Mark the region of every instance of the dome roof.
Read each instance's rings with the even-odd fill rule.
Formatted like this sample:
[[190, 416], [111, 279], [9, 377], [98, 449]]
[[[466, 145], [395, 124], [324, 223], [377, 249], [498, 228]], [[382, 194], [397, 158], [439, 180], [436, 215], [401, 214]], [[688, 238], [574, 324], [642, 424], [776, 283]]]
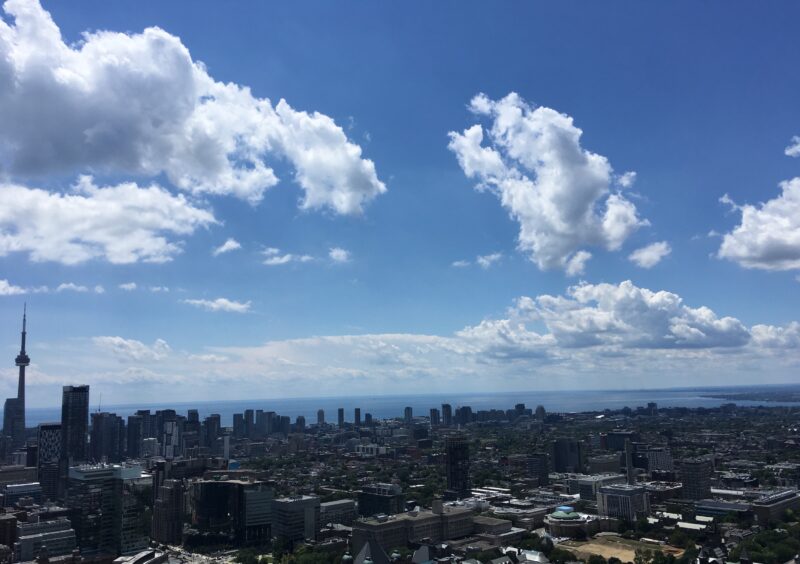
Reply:
[[551, 518], [561, 520], [577, 520], [581, 519], [581, 515], [573, 511], [568, 512], [559, 510], [549, 515]]

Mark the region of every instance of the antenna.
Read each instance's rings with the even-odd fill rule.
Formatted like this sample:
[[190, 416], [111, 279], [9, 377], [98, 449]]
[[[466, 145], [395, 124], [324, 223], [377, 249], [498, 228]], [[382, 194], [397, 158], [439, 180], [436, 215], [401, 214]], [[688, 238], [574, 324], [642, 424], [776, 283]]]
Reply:
[[99, 413], [101, 412], [102, 400], [102, 393], [99, 394], [99, 399], [97, 411]]

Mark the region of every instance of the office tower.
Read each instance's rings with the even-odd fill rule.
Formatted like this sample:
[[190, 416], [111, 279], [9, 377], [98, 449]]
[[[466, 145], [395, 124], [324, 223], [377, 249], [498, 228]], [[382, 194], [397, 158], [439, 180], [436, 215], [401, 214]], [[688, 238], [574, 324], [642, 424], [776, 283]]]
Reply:
[[254, 411], [251, 409], [246, 409], [244, 412], [244, 436], [252, 439], [254, 435]]
[[658, 471], [665, 471], [670, 472], [674, 470], [674, 464], [671, 452], [668, 447], [660, 446], [649, 446], [646, 451], [647, 463], [647, 468], [649, 472]]
[[137, 410], [135, 414], [136, 415], [142, 418], [142, 438], [156, 438], [155, 420], [154, 416], [150, 412], [150, 410]]
[[163, 431], [161, 443], [162, 456], [168, 460], [180, 457], [182, 453], [182, 444], [180, 426], [178, 420], [174, 419], [166, 419], [163, 424]]
[[319, 409], [317, 412], [317, 423], [320, 427], [321, 426], [325, 424], [325, 413], [323, 409]]
[[127, 429], [126, 452], [128, 458], [138, 458], [141, 456], [142, 448], [142, 442], [144, 439], [144, 423], [141, 415], [132, 415], [128, 417], [127, 424]]
[[240, 439], [245, 437], [246, 431], [244, 415], [240, 413], [235, 413], [233, 416], [233, 434], [234, 438]]
[[373, 425], [373, 417], [371, 413], [366, 413], [365, 415], [364, 422], [365, 426], [370, 427]]
[[91, 414], [90, 449], [90, 458], [95, 462], [120, 462], [124, 455], [124, 423], [121, 417], [111, 413], [100, 412]]
[[410, 425], [412, 423], [413, 419], [413, 411], [412, 407], [408, 406], [410, 407], [405, 407], [404, 412], [404, 421], [406, 425]]
[[630, 440], [626, 438], [625, 442], [624, 455], [625, 457], [626, 479], [628, 485], [635, 485], [636, 481], [636, 476], [634, 471], [633, 458], [633, 446]]
[[338, 408], [338, 426], [339, 428], [343, 428], [345, 423], [344, 410], [343, 408]]
[[257, 438], [262, 439], [267, 436], [268, 428], [267, 413], [260, 409], [256, 410], [255, 419], [255, 430]]
[[680, 470], [681, 480], [683, 487], [683, 492], [682, 496], [684, 499], [697, 500], [708, 499], [711, 495], [711, 479], [713, 472], [713, 463], [711, 459], [707, 458], [695, 458], [683, 460], [680, 465]]
[[278, 432], [286, 436], [291, 432], [291, 418], [288, 416], [280, 416], [278, 419], [279, 423], [278, 424]]
[[17, 523], [16, 540], [13, 545], [15, 562], [43, 562], [39, 558], [42, 548], [46, 547], [47, 561], [65, 561], [60, 559], [48, 560], [52, 558], [72, 554], [76, 547], [76, 534], [69, 520], [63, 516], [52, 519], [42, 519], [38, 516], [29, 518], [27, 522], [21, 522]]
[[16, 367], [19, 367], [18, 382], [18, 390], [16, 398], [9, 398], [5, 401], [4, 410], [3, 434], [10, 437], [12, 449], [22, 448], [25, 444], [25, 369], [30, 363], [30, 359], [26, 353], [26, 308], [24, 308], [21, 338], [21, 349], [15, 360]]
[[470, 471], [469, 448], [469, 444], [466, 437], [459, 435], [452, 435], [447, 437], [445, 441], [446, 461], [447, 497], [458, 499], [469, 497], [471, 493], [469, 471]]
[[300, 415], [301, 416], [297, 416], [296, 421], [295, 428], [297, 432], [304, 432], [306, 424], [304, 416]]
[[360, 516], [365, 517], [369, 517], [380, 514], [387, 515], [391, 515], [401, 513], [405, 511], [405, 497], [400, 486], [396, 484], [386, 483], [377, 483], [365, 486], [358, 492], [358, 511]]
[[209, 417], [205, 418], [203, 425], [203, 445], [212, 448], [215, 444], [217, 439], [221, 434], [221, 416], [218, 414], [211, 414]]
[[600, 487], [597, 496], [597, 502], [598, 512], [601, 516], [614, 518], [633, 523], [642, 518], [646, 518], [650, 513], [649, 496], [644, 486], [635, 486], [627, 484], [611, 484]]
[[70, 465], [86, 462], [88, 458], [87, 440], [89, 411], [89, 385], [80, 386], [64, 386], [62, 393], [62, 418], [61, 422], [62, 442], [62, 459], [68, 461]]
[[549, 481], [549, 466], [546, 453], [537, 453], [535, 454], [515, 454], [507, 456], [509, 464], [514, 471], [525, 478], [538, 480], [538, 485], [543, 486], [547, 485]]
[[624, 452], [626, 439], [633, 443], [640, 441], [639, 440], [638, 432], [625, 430], [617, 430], [613, 431], [609, 431], [606, 435], [605, 439], [606, 443], [606, 447], [608, 450]]
[[538, 405], [535, 410], [535, 418], [539, 421], [543, 421], [546, 417], [546, 412], [545, 408], [541, 405]]
[[238, 545], [261, 543], [272, 538], [272, 505], [273, 491], [263, 482], [255, 481], [249, 482], [238, 480], [197, 480], [190, 483], [190, 493], [192, 513], [191, 518], [193, 526], [202, 532], [222, 533], [233, 537]]
[[59, 461], [61, 457], [61, 423], [43, 423], [38, 425], [37, 434], [38, 455], [37, 460], [37, 474], [45, 499], [56, 500], [58, 493], [59, 467]]
[[647, 411], [649, 415], [653, 416], [657, 416], [658, 414], [658, 408], [657, 403], [653, 402], [648, 402], [647, 407]]
[[137, 465], [102, 465], [73, 467], [69, 469], [69, 480], [66, 499], [66, 504], [70, 512], [70, 518], [76, 533], [82, 556], [87, 557], [112, 556], [134, 553], [147, 547], [149, 542], [149, 532], [141, 515], [145, 512], [144, 494], [151, 486], [151, 479], [142, 477], [141, 468]]
[[361, 412], [360, 408], [355, 408], [354, 411], [354, 424], [356, 428], [360, 427], [361, 425]]
[[153, 509], [152, 532], [152, 538], [159, 543], [174, 545], [181, 544], [182, 540], [184, 507], [184, 494], [183, 485], [181, 480], [167, 479], [157, 488], [156, 497]]
[[585, 450], [582, 443], [577, 440], [569, 438], [557, 438], [550, 445], [552, 465], [555, 472], [567, 472], [582, 473], [584, 469]]
[[517, 416], [522, 416], [525, 412], [525, 404], [523, 403], [518, 403], [517, 405], [516, 403], [514, 410]]
[[444, 426], [448, 426], [452, 425], [452, 408], [450, 404], [442, 404], [441, 408], [442, 418], [442, 423]]
[[197, 409], [189, 409], [187, 412], [187, 418], [186, 422], [189, 423], [195, 423], [200, 424], [199, 413]]
[[187, 411], [187, 417], [183, 424], [182, 436], [184, 443], [184, 449], [199, 446], [201, 439], [202, 428], [199, 417], [199, 413], [195, 408]]
[[269, 411], [265, 413], [266, 421], [266, 432], [268, 436], [274, 433], [279, 432], [280, 419], [274, 411]]
[[430, 411], [430, 422], [432, 426], [439, 426], [441, 421], [440, 416], [440, 411], [436, 408], [431, 408]]
[[274, 536], [285, 539], [293, 543], [307, 539], [316, 540], [320, 511], [320, 499], [315, 496], [302, 495], [302, 496], [274, 499], [272, 503], [272, 531]]

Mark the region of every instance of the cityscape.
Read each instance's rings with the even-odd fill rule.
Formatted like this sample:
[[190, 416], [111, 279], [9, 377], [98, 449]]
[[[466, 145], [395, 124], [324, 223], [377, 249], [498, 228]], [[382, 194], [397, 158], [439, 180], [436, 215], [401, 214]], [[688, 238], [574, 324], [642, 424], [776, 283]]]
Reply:
[[800, 65], [800, 4], [795, 0], [638, 1], [482, 0], [105, 1], [0, 0], [0, 564], [800, 564]]

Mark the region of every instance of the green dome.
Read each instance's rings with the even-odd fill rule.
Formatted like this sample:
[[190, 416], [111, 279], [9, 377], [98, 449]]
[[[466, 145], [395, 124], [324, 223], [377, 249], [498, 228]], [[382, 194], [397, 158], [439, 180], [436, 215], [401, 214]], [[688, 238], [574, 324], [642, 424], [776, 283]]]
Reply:
[[559, 520], [576, 520], [580, 519], [580, 515], [573, 511], [569, 512], [561, 511], [557, 511], [549, 515], [551, 518]]

